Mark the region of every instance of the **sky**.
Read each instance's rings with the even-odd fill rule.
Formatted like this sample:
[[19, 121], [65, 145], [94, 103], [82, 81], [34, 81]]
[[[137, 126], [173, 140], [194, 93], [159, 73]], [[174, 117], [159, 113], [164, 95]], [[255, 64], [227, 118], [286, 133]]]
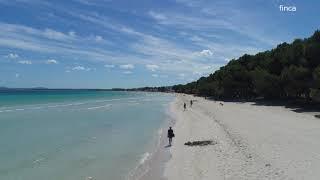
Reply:
[[[303, 38], [311, 36], [315, 30], [320, 29], [320, 0], [314, 0], [178, 0], [79, 0], [0, 0], [0, 86], [13, 87], [83, 88], [127, 88], [147, 86], [163, 86], [191, 82], [202, 76], [206, 76], [228, 63], [231, 59], [240, 57], [244, 54], [254, 54], [258, 52], [272, 49], [282, 42], [291, 42], [296, 38]], [[294, 12], [284, 12], [279, 10], [279, 5], [294, 6], [298, 9]]]

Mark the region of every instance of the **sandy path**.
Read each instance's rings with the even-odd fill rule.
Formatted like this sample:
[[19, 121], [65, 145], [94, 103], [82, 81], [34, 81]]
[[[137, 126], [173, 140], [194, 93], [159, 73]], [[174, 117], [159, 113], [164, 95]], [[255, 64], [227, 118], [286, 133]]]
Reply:
[[[320, 179], [320, 173], [320, 126], [320, 120], [307, 113], [297, 113], [283, 107], [263, 106], [252, 105], [254, 103], [238, 103], [224, 102], [222, 107], [218, 102], [209, 101], [196, 97], [178, 95], [178, 97], [170, 109], [177, 120], [174, 128], [176, 136], [174, 143], [170, 150], [172, 154], [172, 158], [167, 164], [165, 171], [165, 175], [169, 180], [208, 179], [299, 179]], [[189, 147], [184, 145], [185, 142], [196, 140], [214, 140], [218, 144], [201, 147]], [[192, 108], [190, 108], [186, 111], [181, 110], [183, 102], [188, 102], [191, 98], [197, 100]]]

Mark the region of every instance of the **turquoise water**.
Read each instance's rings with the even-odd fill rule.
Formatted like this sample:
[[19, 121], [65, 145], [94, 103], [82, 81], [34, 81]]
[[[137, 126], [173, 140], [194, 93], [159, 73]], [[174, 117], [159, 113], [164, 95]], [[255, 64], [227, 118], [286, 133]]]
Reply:
[[0, 180], [82, 180], [90, 178], [102, 180], [108, 179], [112, 180], [125, 179], [129, 172], [136, 167], [156, 135], [157, 130], [161, 127], [167, 117], [166, 106], [172, 99], [171, 95], [156, 93], [118, 92], [90, 91], [40, 91], [24, 92], [0, 92]]

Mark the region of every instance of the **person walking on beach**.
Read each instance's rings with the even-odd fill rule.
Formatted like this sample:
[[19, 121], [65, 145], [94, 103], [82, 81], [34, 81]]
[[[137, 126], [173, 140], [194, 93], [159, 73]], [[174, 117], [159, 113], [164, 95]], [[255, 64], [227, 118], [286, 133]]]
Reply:
[[186, 109], [186, 103], [184, 103], [184, 107], [183, 105], [184, 108], [184, 112]]
[[193, 100], [190, 100], [190, 106], [191, 108], [193, 104]]
[[171, 126], [170, 128], [169, 126], [168, 134], [167, 135], [169, 139], [169, 146], [171, 146], [172, 142], [172, 138], [175, 137], [174, 133]]

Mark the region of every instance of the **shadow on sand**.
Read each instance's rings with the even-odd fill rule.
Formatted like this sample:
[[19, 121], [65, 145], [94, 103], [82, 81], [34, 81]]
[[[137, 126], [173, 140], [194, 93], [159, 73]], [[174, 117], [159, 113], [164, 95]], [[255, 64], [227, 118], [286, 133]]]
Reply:
[[284, 101], [265, 101], [259, 100], [261, 101], [255, 101], [253, 105], [260, 106], [282, 106], [291, 110], [297, 113], [311, 112], [318, 113], [320, 112], [320, 104], [318, 103], [314, 103], [299, 101], [290, 100]]
[[213, 101], [221, 101], [225, 102], [242, 103], [251, 102], [256, 106], [281, 106], [289, 109], [295, 112], [300, 113], [309, 112], [320, 113], [320, 103], [311, 102], [307, 102], [303, 100], [288, 99], [284, 100], [275, 100], [255, 99], [235, 99], [217, 99], [208, 97], [205, 99]]

